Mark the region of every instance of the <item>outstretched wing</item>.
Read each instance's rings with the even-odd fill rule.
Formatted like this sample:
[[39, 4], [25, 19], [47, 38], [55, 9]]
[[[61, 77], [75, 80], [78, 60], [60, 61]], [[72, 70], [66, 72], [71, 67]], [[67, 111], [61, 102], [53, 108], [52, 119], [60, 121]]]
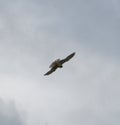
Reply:
[[75, 54], [75, 52], [71, 54], [64, 59], [63, 59], [59, 62], [62, 64], [70, 60]]
[[52, 67], [54, 68], [51, 68], [48, 72], [44, 74], [44, 76], [47, 75], [51, 74], [53, 72], [58, 68], [56, 67]]

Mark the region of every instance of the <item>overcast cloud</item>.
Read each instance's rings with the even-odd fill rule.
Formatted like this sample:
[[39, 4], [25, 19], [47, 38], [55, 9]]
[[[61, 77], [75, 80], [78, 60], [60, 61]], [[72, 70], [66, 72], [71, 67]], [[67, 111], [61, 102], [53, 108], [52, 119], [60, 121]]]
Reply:
[[[120, 2], [116, 0], [52, 0], [0, 0], [0, 79], [0, 98], [3, 98], [0, 102], [0, 113], [0, 125], [23, 125], [119, 125], [120, 123], [120, 80], [120, 6]], [[42, 75], [49, 70], [49, 66], [51, 62], [58, 58], [63, 58], [73, 52], [76, 52], [76, 56], [64, 65], [63, 69], [59, 69], [49, 76], [46, 77]], [[8, 103], [12, 101], [12, 103]]]
[[5, 103], [1, 98], [0, 100], [0, 124], [3, 125], [23, 125], [23, 123], [21, 119], [21, 117], [16, 108], [14, 104], [14, 102], [10, 101], [12, 102]]

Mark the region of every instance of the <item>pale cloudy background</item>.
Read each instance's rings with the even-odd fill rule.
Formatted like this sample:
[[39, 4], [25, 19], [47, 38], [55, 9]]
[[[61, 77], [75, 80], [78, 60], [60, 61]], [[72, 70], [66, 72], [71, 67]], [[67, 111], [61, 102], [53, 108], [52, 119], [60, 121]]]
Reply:
[[[43, 0], [0, 0], [0, 125], [120, 125], [120, 1], [118, 0]], [[57, 58], [63, 58], [73, 52], [77, 52], [75, 56], [71, 61], [64, 65], [64, 69], [59, 69], [54, 73], [49, 76], [43, 76], [44, 73], [48, 71], [48, 67], [53, 60]]]

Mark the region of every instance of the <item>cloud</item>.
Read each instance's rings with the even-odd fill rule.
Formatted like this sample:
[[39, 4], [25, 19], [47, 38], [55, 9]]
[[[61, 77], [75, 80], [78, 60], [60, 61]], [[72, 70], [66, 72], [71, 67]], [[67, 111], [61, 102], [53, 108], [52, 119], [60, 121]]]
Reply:
[[85, 107], [84, 106], [81, 110], [73, 111], [66, 113], [62, 116], [65, 117], [62, 119], [64, 119], [61, 123], [61, 120], [59, 124], [58, 122], [58, 125], [62, 124], [69, 125], [74, 125], [72, 124], [77, 125], [81, 124], [84, 125], [107, 125], [105, 124], [109, 125], [107, 124], [111, 125], [116, 124], [114, 125], [119, 125], [120, 121], [119, 117], [120, 115], [120, 111], [116, 111], [114, 112], [110, 111], [106, 111], [100, 110], [102, 111], [97, 111], [89, 109], [88, 109]]
[[[28, 0], [16, 2], [13, 0], [10, 2], [1, 2], [1, 29], [2, 33], [0, 39], [5, 43], [13, 46], [13, 44], [18, 46], [21, 48], [17, 50], [20, 51], [24, 49], [30, 52], [28, 49], [30, 46], [31, 48], [35, 47], [32, 52], [34, 51], [37, 53], [44, 53], [47, 57], [46, 53], [54, 54], [58, 50], [66, 46], [66, 49], [70, 43], [70, 41], [79, 43], [79, 46], [83, 46], [83, 47], [102, 54], [103, 55], [107, 54], [107, 56], [112, 56], [118, 58], [119, 54], [119, 50], [118, 46], [120, 37], [119, 36], [120, 29], [119, 25], [119, 21], [117, 20], [115, 15], [114, 15], [112, 7], [113, 5], [112, 1], [106, 0], [96, 1], [92, 0], [89, 2], [75, 0], [74, 2], [66, 0], [65, 1], [53, 0], [51, 2], [47, 1], [40, 1], [36, 0], [34, 1], [30, 0], [28, 3]], [[55, 46], [54, 48], [53, 50], [53, 46]], [[67, 43], [67, 45], [64, 44]], [[49, 50], [48, 48], [49, 45]]]
[[117, 0], [112, 0], [113, 6], [113, 8], [115, 12], [119, 19], [120, 17], [120, 2]]
[[[1, 61], [0, 62], [0, 95], [7, 100], [11, 99], [14, 100], [18, 107], [26, 110], [28, 114], [28, 125], [36, 125], [42, 124], [45, 120], [49, 125], [49, 121], [53, 125], [59, 124], [62, 122], [63, 125], [75, 123], [75, 124], [82, 123], [86, 125], [88, 122], [92, 124], [103, 124], [108, 122], [115, 123], [115, 119], [119, 113], [119, 109], [120, 101], [119, 103], [120, 77], [120, 59], [118, 58], [120, 54], [119, 43], [120, 38], [119, 31], [120, 33], [119, 21], [113, 11], [112, 5], [112, 1], [106, 0], [97, 1], [91, 0], [92, 1], [77, 0], [73, 1], [69, 0], [22, 0], [18, 1], [14, 0], [7, 0], [3, 1], [1, 0], [0, 3], [0, 56]], [[53, 74], [48, 77], [44, 77], [43, 75], [48, 69], [49, 64], [55, 59], [62, 58], [75, 51], [76, 53], [75, 57], [67, 65], [65, 64], [63, 69], [58, 70]], [[1, 106], [4, 109], [3, 113], [1, 108], [1, 122], [8, 122], [3, 119], [9, 117], [8, 121], [15, 118], [16, 124], [22, 124], [17, 110], [11, 103], [7, 104], [2, 101]], [[9, 116], [8, 110], [12, 115]], [[3, 115], [5, 111], [7, 114]]]
[[23, 123], [19, 114], [14, 104], [15, 103], [9, 102], [11, 103], [5, 103], [1, 98], [0, 101], [0, 125], [23, 125]]

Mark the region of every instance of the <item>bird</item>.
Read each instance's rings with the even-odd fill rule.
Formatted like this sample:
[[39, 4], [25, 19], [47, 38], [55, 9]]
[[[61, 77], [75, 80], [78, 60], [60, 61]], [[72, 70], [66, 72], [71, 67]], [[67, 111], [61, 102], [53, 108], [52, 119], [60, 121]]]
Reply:
[[65, 58], [60, 60], [61, 59], [58, 59], [51, 63], [52, 64], [48, 67], [51, 68], [48, 72], [44, 74], [44, 76], [49, 75], [55, 71], [56, 71], [57, 68], [62, 68], [64, 63], [70, 60], [75, 54], [75, 52], [73, 52], [73, 53], [69, 55]]

